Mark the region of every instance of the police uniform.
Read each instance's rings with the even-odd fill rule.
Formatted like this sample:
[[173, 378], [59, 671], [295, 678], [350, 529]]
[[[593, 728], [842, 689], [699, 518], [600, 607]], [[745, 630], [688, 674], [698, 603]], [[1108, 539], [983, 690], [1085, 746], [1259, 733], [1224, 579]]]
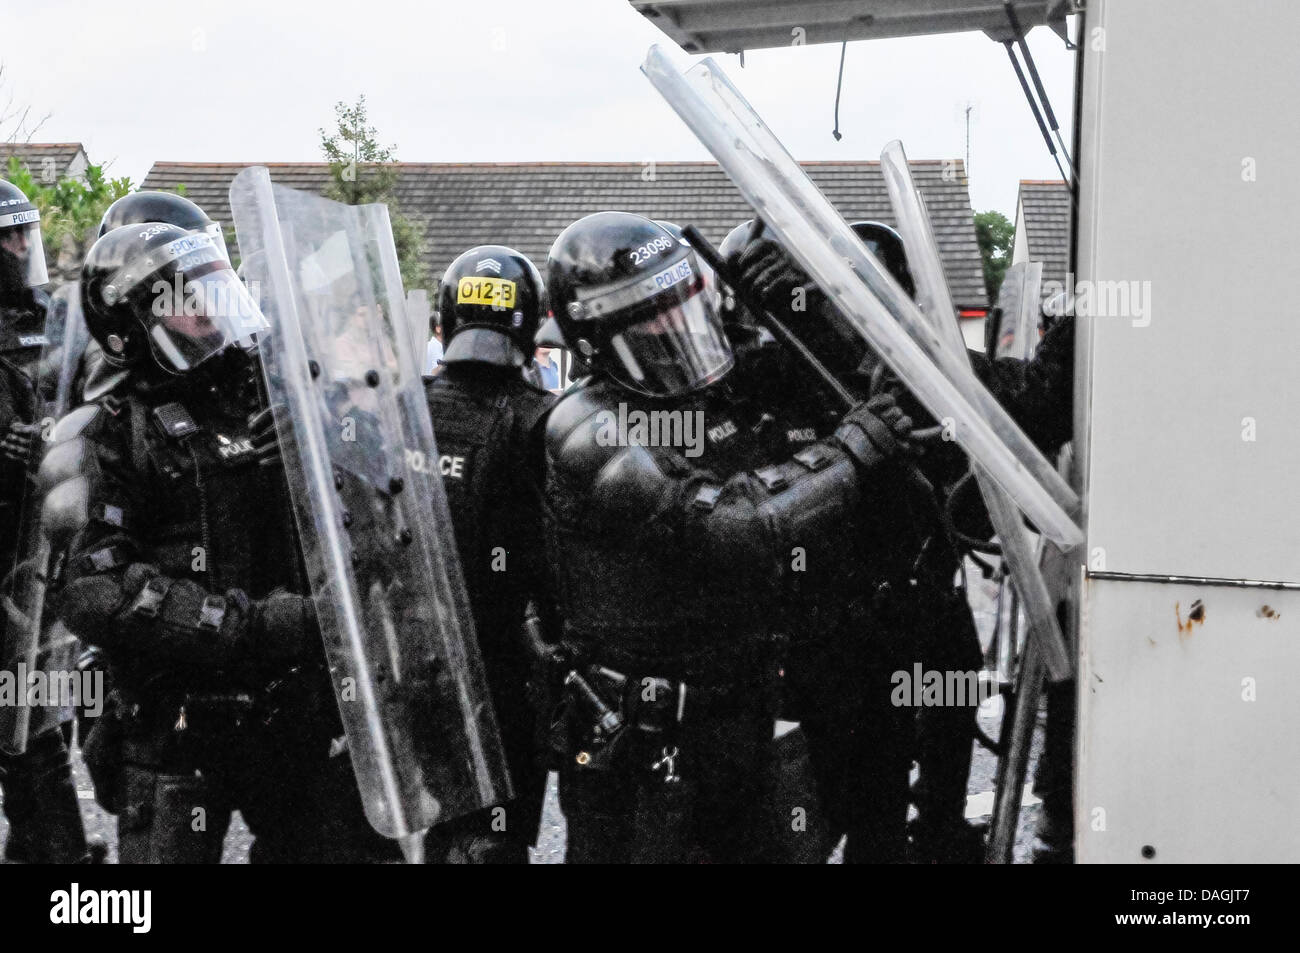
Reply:
[[[68, 737], [54, 727], [29, 737], [27, 750], [22, 756], [0, 754], [0, 784], [4, 792], [4, 809], [10, 828], [4, 856], [9, 860], [54, 863], [76, 862], [85, 859], [87, 847], [68, 755]], [[45, 327], [49, 301], [43, 291], [27, 289], [0, 304], [0, 429], [7, 429], [12, 421], [36, 424], [42, 399], [38, 384], [49, 376], [42, 373], [41, 356], [48, 342]], [[33, 475], [28, 467], [0, 457], [0, 580], [7, 605], [14, 605], [17, 594], [7, 588], [21, 578], [16, 562], [25, 556], [18, 552], [35, 516], [31, 498]], [[10, 625], [7, 614], [0, 616], [0, 663], [10, 658], [14, 647], [5, 632]]]
[[458, 825], [459, 839], [449, 829], [434, 827], [429, 857], [445, 857], [458, 850], [478, 853], [467, 860], [490, 862], [528, 862], [528, 845], [535, 843], [545, 796], [547, 769], [536, 743], [538, 714], [529, 702], [534, 663], [523, 629], [526, 608], [531, 601], [549, 622], [553, 617], [552, 599], [546, 577], [541, 491], [543, 426], [555, 396], [523, 379], [518, 369], [453, 358], [425, 387], [439, 454], [439, 464], [496, 717], [516, 793], [515, 801], [489, 810]]
[[110, 710], [93, 728], [86, 748], [99, 802], [119, 818], [119, 854], [123, 862], [218, 862], [231, 810], [239, 809], [254, 835], [254, 862], [321, 862], [386, 858], [391, 847], [366, 824], [346, 753], [336, 741], [342, 732], [301, 572], [280, 473], [256, 464], [247, 417], [257, 406], [254, 363], [236, 349], [218, 359], [205, 384], [187, 377], [155, 386], [136, 376], [96, 404], [83, 407], [61, 421], [40, 472], [46, 491], [45, 522], [59, 555], [51, 580], [65, 624], [104, 652], [115, 688]]
[[447, 343], [439, 376], [424, 380], [442, 477], [487, 682], [514, 790], [513, 800], [434, 827], [427, 838], [427, 854], [433, 862], [526, 863], [539, 831], [549, 765], [542, 748], [541, 714], [549, 676], [545, 663], [558, 637], [553, 596], [545, 563], [542, 490], [544, 421], [556, 398], [531, 381], [527, 373], [546, 299], [545, 285], [536, 266], [518, 251], [498, 244], [470, 247], [451, 262], [441, 278], [437, 296], [438, 320]]
[[[811, 590], [850, 585], [865, 562], [860, 547], [864, 490], [852, 459], [835, 440], [810, 443], [791, 457], [774, 451], [785, 440], [762, 415], [734, 402], [725, 388], [672, 404], [671, 411], [703, 421], [699, 456], [687, 456], [682, 447], [621, 446], [601, 437], [622, 406], [648, 415], [668, 409], [660, 402], [636, 402], [611, 382], [597, 380], [566, 396], [553, 412], [548, 429], [548, 492], [565, 630], [582, 681], [572, 685], [568, 710], [569, 752], [561, 773], [561, 802], [569, 822], [569, 859], [574, 862], [687, 861], [735, 862], [771, 859], [780, 818], [772, 816], [772, 741], [781, 641], [790, 614], [817, 601]], [[588, 691], [624, 726], [611, 734]]]
[[[252, 429], [251, 416], [263, 409], [258, 361], [235, 343], [261, 311], [234, 275], [224, 250], [211, 235], [156, 222], [145, 229], [121, 228], [106, 232], [89, 251], [80, 276], [83, 314], [107, 364], [126, 372], [96, 400], [60, 420], [40, 470], [45, 525], [54, 553], [49, 587], [59, 619], [84, 642], [100, 650], [114, 686], [109, 710], [96, 722], [84, 747], [99, 802], [118, 816], [119, 857], [126, 862], [215, 862], [231, 811], [238, 809], [254, 835], [253, 862], [313, 862], [387, 859], [398, 851], [366, 824], [332, 691], [274, 438]], [[202, 280], [208, 293], [182, 302], [156, 294], [154, 287], [183, 287]]]

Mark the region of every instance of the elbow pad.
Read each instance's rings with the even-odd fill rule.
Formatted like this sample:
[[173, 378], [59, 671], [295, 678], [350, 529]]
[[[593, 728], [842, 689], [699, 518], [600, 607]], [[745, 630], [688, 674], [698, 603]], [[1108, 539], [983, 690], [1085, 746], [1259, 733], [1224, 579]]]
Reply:
[[748, 570], [757, 577], [747, 581], [757, 583], [783, 577], [787, 570], [801, 571], [810, 566], [834, 566], [852, 558], [856, 521], [852, 518], [862, 499], [857, 467], [843, 451], [825, 443], [810, 445], [788, 461], [759, 469], [722, 488], [705, 484], [697, 490], [692, 504], [708, 511], [704, 519], [705, 544], [711, 563], [736, 573]]
[[195, 581], [164, 576], [151, 564], [133, 563], [121, 575], [106, 573], [83, 577], [69, 585], [62, 596], [62, 616], [71, 631], [113, 653], [126, 653], [148, 664], [214, 669], [232, 666], [244, 660], [253, 607], [245, 594], [235, 589], [223, 596], [210, 593]]

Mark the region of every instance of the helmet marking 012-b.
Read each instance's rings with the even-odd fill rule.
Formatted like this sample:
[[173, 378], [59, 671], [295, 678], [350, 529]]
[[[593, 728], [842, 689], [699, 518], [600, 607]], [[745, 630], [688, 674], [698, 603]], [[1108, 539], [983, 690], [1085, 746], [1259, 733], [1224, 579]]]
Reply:
[[626, 212], [599, 212], [575, 221], [558, 236], [548, 256], [548, 276], [553, 312], [564, 338], [586, 361], [627, 388], [652, 396], [672, 396], [704, 388], [725, 376], [734, 360], [694, 251], [654, 221]]
[[474, 361], [510, 367], [522, 367], [533, 356], [535, 336], [541, 319], [547, 310], [545, 285], [536, 266], [519, 251], [500, 245], [481, 245], [465, 251], [448, 266], [439, 284], [437, 302], [438, 318], [443, 330], [445, 348], [443, 364]]

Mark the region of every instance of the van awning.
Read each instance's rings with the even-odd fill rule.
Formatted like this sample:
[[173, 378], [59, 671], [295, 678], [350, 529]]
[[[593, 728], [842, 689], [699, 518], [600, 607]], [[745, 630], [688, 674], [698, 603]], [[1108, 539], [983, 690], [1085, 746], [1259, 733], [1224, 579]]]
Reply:
[[[631, 5], [689, 53], [730, 52], [797, 45], [930, 34], [979, 31], [1000, 42], [1013, 37], [1002, 0], [629, 0]], [[1049, 25], [1064, 38], [1065, 17], [1071, 10], [1070, 0], [1013, 0], [1020, 22], [1026, 31], [1037, 25]]]

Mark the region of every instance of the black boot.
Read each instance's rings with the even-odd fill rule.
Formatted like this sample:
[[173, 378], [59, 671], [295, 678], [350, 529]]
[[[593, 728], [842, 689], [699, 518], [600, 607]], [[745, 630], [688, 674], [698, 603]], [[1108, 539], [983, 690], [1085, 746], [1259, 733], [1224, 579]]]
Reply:
[[30, 740], [27, 752], [20, 756], [9, 756], [4, 759], [4, 811], [10, 825], [10, 835], [5, 850], [5, 860], [12, 862], [62, 864], [83, 862], [89, 857], [85, 833], [67, 749], [60, 731], [48, 731]]

